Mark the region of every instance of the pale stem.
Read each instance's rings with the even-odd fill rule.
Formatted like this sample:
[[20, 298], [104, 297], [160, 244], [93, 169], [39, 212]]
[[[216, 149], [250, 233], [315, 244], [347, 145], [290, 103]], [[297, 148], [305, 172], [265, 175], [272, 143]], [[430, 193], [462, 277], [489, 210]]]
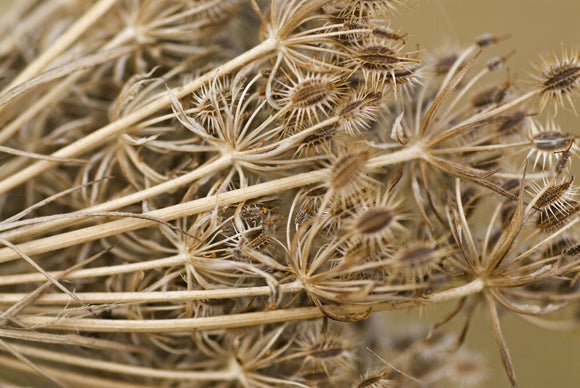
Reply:
[[24, 82], [29, 80], [40, 73], [46, 66], [78, 40], [78, 38], [91, 28], [93, 24], [111, 8], [117, 0], [100, 0], [80, 18], [44, 52], [31, 63], [6, 87], [2, 90], [1, 94]]
[[[184, 85], [178, 87], [134, 112], [99, 129], [52, 154], [53, 157], [64, 158], [75, 157], [98, 147], [106, 142], [115, 135], [124, 132], [129, 132], [133, 126], [141, 120], [165, 108], [169, 107], [172, 103], [171, 94], [178, 98], [182, 98], [191, 93], [210, 81], [218, 75], [227, 74], [244, 65], [265, 56], [276, 48], [277, 42], [273, 39], [267, 39], [252, 49]], [[59, 164], [52, 161], [39, 161], [17, 173], [0, 181], [0, 194], [5, 193]]]
[[[68, 371], [57, 368], [45, 366], [42, 366], [42, 370], [50, 374], [50, 375], [71, 383], [76, 384], [76, 386], [101, 388], [104, 387], [127, 388], [142, 388], [145, 386], [141, 384], [132, 384], [123, 382], [118, 380], [110, 380], [105, 378], [95, 377], [85, 373], [81, 374]], [[30, 367], [22, 362], [6, 356], [0, 355], [0, 365], [2, 365], [4, 370], [8, 370], [30, 372]]]
[[53, 361], [57, 360], [59, 363], [77, 366], [115, 373], [161, 379], [199, 381], [226, 381], [235, 380], [238, 374], [235, 368], [230, 368], [211, 371], [185, 371], [156, 369], [95, 359], [96, 358], [88, 358], [67, 354], [63, 352], [57, 352], [24, 345], [14, 344], [10, 344], [13, 348], [21, 353], [30, 357], [46, 360]]
[[[235, 314], [224, 316], [155, 320], [109, 320], [82, 318], [70, 318], [39, 316], [18, 317], [20, 323], [38, 328], [76, 331], [105, 332], [157, 333], [178, 332], [191, 333], [192, 330], [210, 330], [236, 328], [275, 323], [321, 318], [325, 315], [316, 307], [302, 307], [280, 310]], [[429, 296], [422, 298], [416, 298], [407, 302], [388, 302], [369, 305], [353, 305], [325, 306], [328, 310], [335, 314], [340, 315], [362, 313], [369, 310], [378, 311], [400, 309], [449, 301], [458, 299], [481, 292], [485, 286], [484, 282], [479, 278], [467, 284], [443, 291], [435, 292]]]
[[231, 165], [232, 158], [232, 154], [227, 154], [209, 163], [178, 177], [140, 191], [121, 197], [110, 200], [76, 212], [70, 213], [71, 217], [64, 218], [25, 227], [0, 234], [1, 237], [12, 241], [50, 230], [54, 230], [61, 227], [66, 226], [79, 221], [80, 217], [74, 217], [74, 215], [82, 215], [82, 213], [109, 211], [116, 210], [132, 204], [140, 202], [178, 188], [223, 169]]
[[[316, 171], [298, 174], [235, 190], [194, 200], [145, 213], [146, 217], [167, 221], [212, 210], [217, 206], [222, 207], [232, 205], [244, 201], [320, 182], [326, 178], [328, 173], [327, 168]], [[155, 221], [151, 219], [126, 218], [118, 220], [27, 242], [17, 245], [18, 249], [28, 255], [33, 255], [52, 251], [147, 227], [154, 225]], [[368, 164], [371, 168], [389, 165], [411, 160], [421, 157], [423, 153], [420, 144], [416, 144], [402, 150], [375, 158], [370, 160]], [[20, 257], [11, 248], [1, 248], [0, 253], [0, 263], [11, 261]]]
[[[272, 292], [271, 287], [265, 286], [252, 287], [208, 290], [177, 291], [154, 291], [132, 292], [89, 292], [85, 293], [75, 292], [75, 296], [84, 304], [133, 303], [149, 303], [172, 302], [219, 299], [228, 299], [259, 296], [269, 296]], [[76, 300], [65, 294], [52, 293], [42, 295], [35, 299], [34, 303], [37, 305], [50, 305], [57, 304], [61, 305], [78, 304]], [[0, 294], [0, 304], [8, 304], [17, 303], [29, 294], [23, 293], [11, 293], [7, 294]], [[280, 292], [284, 294], [296, 293], [302, 291], [304, 288], [300, 282], [296, 281], [288, 284], [284, 284], [279, 287]]]
[[[185, 253], [174, 256], [155, 260], [111, 266], [100, 267], [78, 270], [72, 273], [63, 275], [62, 273], [67, 271], [52, 271], [48, 272], [51, 276], [65, 280], [79, 279], [101, 277], [127, 273], [137, 272], [170, 267], [184, 264], [187, 257]], [[46, 277], [40, 273], [25, 273], [23, 274], [17, 274], [0, 276], [0, 286], [20, 284], [25, 284], [45, 281]]]

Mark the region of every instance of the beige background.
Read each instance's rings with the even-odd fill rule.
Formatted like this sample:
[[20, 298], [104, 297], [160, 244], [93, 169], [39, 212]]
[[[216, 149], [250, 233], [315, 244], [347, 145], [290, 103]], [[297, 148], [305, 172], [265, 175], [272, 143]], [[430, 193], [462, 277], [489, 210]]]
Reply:
[[[530, 63], [536, 61], [539, 54], [554, 50], [559, 52], [562, 44], [568, 47], [580, 47], [580, 0], [419, 0], [413, 9], [405, 10], [396, 18], [393, 27], [399, 27], [412, 34], [411, 49], [419, 43], [419, 48], [426, 51], [441, 49], [452, 44], [467, 44], [483, 33], [510, 34], [511, 38], [494, 49], [494, 55], [501, 55], [515, 49], [517, 54], [509, 60], [510, 72], [517, 83], [524, 85], [529, 78]], [[508, 312], [502, 315], [504, 334], [513, 358], [521, 388], [566, 388], [580, 387], [580, 329], [573, 332], [549, 332], [535, 327]], [[509, 383], [504, 374], [492, 332], [487, 312], [480, 309], [468, 338], [468, 347], [482, 350], [488, 358], [490, 368], [500, 372], [484, 382], [483, 387], [508, 387]], [[558, 120], [565, 125], [567, 131], [580, 135], [580, 118], [571, 113], [559, 111]], [[401, 323], [407, 319], [419, 319], [418, 311], [398, 313], [395, 322]], [[435, 318], [440, 315], [438, 311], [432, 309], [423, 311], [423, 317]], [[580, 97], [576, 97], [575, 107], [580, 113]], [[580, 162], [576, 160], [576, 172], [580, 166]], [[457, 323], [462, 324], [463, 320], [459, 319]]]

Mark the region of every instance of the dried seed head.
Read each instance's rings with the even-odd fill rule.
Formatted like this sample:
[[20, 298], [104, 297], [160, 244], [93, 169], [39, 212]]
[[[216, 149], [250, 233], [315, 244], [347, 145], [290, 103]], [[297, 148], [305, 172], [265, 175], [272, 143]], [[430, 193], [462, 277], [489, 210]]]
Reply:
[[531, 119], [529, 129], [529, 137], [531, 144], [531, 148], [528, 154], [528, 158], [535, 154], [534, 167], [536, 167], [541, 158], [542, 160], [542, 167], [545, 171], [546, 165], [551, 166], [554, 157], [559, 153], [567, 151], [574, 154], [578, 153], [577, 146], [574, 144], [575, 136], [562, 131], [553, 121], [549, 122], [544, 128]]
[[304, 121], [310, 124], [316, 123], [320, 121], [319, 116], [326, 118], [330, 113], [341, 96], [343, 83], [339, 75], [333, 74], [311, 73], [304, 75], [297, 71], [296, 79], [289, 79], [289, 85], [284, 85], [285, 90], [281, 92], [282, 96], [283, 109], [287, 109], [286, 122], [296, 128], [301, 127]]
[[429, 241], [417, 241], [399, 249], [392, 258], [390, 266], [394, 276], [406, 283], [421, 282], [432, 275], [433, 271], [437, 269], [444, 258], [450, 253], [448, 249], [439, 248], [435, 242]]
[[359, 90], [351, 95], [339, 109], [338, 112], [339, 122], [342, 129], [351, 134], [359, 133], [363, 130], [370, 128], [370, 122], [374, 120], [378, 112], [382, 97], [382, 93]]
[[557, 212], [546, 210], [541, 212], [537, 220], [536, 225], [539, 229], [548, 232], [552, 232], [558, 230], [564, 226], [574, 218], [580, 209], [580, 205], [575, 201], [571, 201], [562, 209]]
[[541, 187], [535, 184], [531, 186], [536, 195], [534, 195], [535, 200], [534, 205], [537, 208], [542, 211], [557, 212], [565, 211], [566, 208], [570, 206], [570, 203], [575, 202], [576, 188], [572, 186], [573, 176], [569, 180], [559, 184], [554, 183], [549, 185], [548, 187]]
[[387, 44], [378, 40], [372, 39], [365, 43], [358, 45], [350, 50], [350, 61], [356, 70], [360, 69], [364, 75], [365, 79], [371, 82], [383, 82], [390, 79], [396, 84], [396, 72], [405, 72], [409, 65], [415, 65], [418, 60], [400, 52], [402, 48], [402, 44]]
[[338, 155], [330, 167], [328, 175], [328, 188], [334, 193], [344, 197], [349, 195], [356, 191], [361, 186], [361, 182], [368, 170], [368, 161], [370, 158], [370, 152], [367, 150], [357, 150], [355, 149]]
[[552, 100], [558, 105], [563, 106], [565, 98], [573, 109], [572, 96], [576, 95], [580, 86], [580, 54], [576, 48], [569, 53], [562, 47], [560, 59], [554, 52], [551, 58], [546, 56], [542, 57], [536, 66], [537, 75], [535, 77], [538, 83], [538, 87], [542, 93], [541, 108], [545, 106], [548, 100]]

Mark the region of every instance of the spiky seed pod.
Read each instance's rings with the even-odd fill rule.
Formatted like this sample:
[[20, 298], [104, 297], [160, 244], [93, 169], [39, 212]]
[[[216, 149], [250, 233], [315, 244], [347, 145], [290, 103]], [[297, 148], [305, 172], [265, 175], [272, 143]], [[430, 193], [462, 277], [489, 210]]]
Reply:
[[331, 124], [322, 126], [313, 133], [304, 137], [297, 149], [297, 155], [304, 153], [308, 155], [313, 154], [326, 153], [330, 153], [331, 142], [335, 137], [335, 136], [338, 131], [338, 126], [335, 122]]
[[569, 52], [562, 47], [560, 59], [554, 52], [551, 57], [547, 56], [543, 56], [535, 66], [537, 73], [535, 77], [542, 95], [541, 106], [542, 110], [550, 99], [558, 106], [563, 106], [566, 99], [573, 110], [574, 108], [572, 97], [577, 94], [580, 84], [580, 54], [578, 49], [574, 49]]
[[529, 131], [528, 137], [530, 141], [531, 148], [526, 157], [533, 158], [535, 153], [534, 164], [534, 169], [537, 165], [541, 158], [542, 162], [542, 170], [551, 165], [555, 156], [559, 153], [568, 151], [574, 154], [578, 154], [578, 149], [574, 142], [575, 136], [563, 131], [551, 120], [548, 124], [542, 127], [533, 120], [530, 120]]
[[438, 247], [436, 243], [432, 241], [416, 241], [404, 247], [401, 247], [393, 256], [390, 263], [390, 268], [395, 279], [399, 279], [405, 283], [421, 282], [432, 276], [432, 274], [439, 266], [444, 258], [448, 256], [451, 250]]
[[371, 154], [369, 150], [356, 148], [337, 155], [330, 167], [327, 178], [327, 186], [331, 193], [340, 197], [345, 198], [354, 193], [363, 186], [363, 181], [368, 169], [368, 164]]
[[359, 44], [349, 50], [350, 58], [347, 63], [349, 67], [362, 71], [365, 80], [372, 83], [391, 81], [396, 86], [396, 74], [408, 70], [409, 65], [414, 65], [418, 63], [418, 59], [412, 58], [409, 54], [400, 52], [404, 45], [397, 43], [386, 43], [378, 39], [370, 39], [367, 41]]
[[224, 108], [222, 103], [232, 101], [231, 79], [227, 78], [216, 77], [213, 82], [203, 86], [200, 90], [193, 94], [193, 99], [192, 104], [195, 115], [205, 127], [213, 133], [215, 132], [215, 128], [219, 127], [219, 121], [218, 116], [224, 113]]
[[300, 334], [296, 340], [296, 347], [294, 350], [294, 357], [298, 357], [302, 359], [302, 369], [306, 371], [319, 371], [323, 372], [328, 376], [335, 374], [342, 374], [351, 371], [355, 365], [353, 348], [356, 346], [356, 342], [353, 338], [352, 333], [348, 334], [345, 327], [332, 325], [326, 329], [322, 325], [316, 324], [309, 324]]
[[339, 107], [338, 112], [339, 121], [341, 128], [350, 134], [357, 134], [370, 127], [370, 122], [373, 121], [378, 113], [380, 104], [382, 99], [382, 93], [378, 92], [366, 91], [362, 89], [350, 94], [343, 104]]
[[536, 222], [536, 225], [539, 229], [548, 233], [552, 232], [561, 228], [571, 221], [580, 210], [580, 205], [575, 201], [569, 201], [566, 206], [561, 209], [557, 212], [554, 212], [546, 210], [540, 213]]
[[352, 387], [355, 388], [393, 388], [398, 386], [397, 382], [388, 378], [388, 371], [380, 371], [372, 373], [368, 373], [360, 378], [354, 383]]
[[328, 117], [339, 100], [343, 92], [344, 83], [340, 74], [309, 73], [305, 75], [296, 70], [296, 79], [289, 77], [281, 92], [281, 98], [282, 109], [287, 110], [286, 119], [286, 124], [291, 126], [296, 129], [301, 127], [305, 123], [309, 125], [318, 123], [322, 119]]
[[370, 194], [360, 202], [354, 204], [352, 211], [353, 215], [346, 219], [344, 226], [344, 231], [347, 238], [351, 245], [363, 250], [366, 255], [385, 254], [391, 251], [388, 246], [393, 237], [396, 232], [403, 232], [405, 229], [402, 223], [406, 218], [405, 214], [402, 207], [402, 202], [389, 195], [388, 193], [382, 194], [378, 193], [375, 198], [369, 198]]
[[572, 176], [570, 179], [559, 184], [555, 183], [551, 184], [547, 187], [543, 188], [535, 184], [530, 185], [534, 192], [540, 196], [534, 201], [534, 206], [543, 212], [546, 211], [554, 213], [555, 212], [562, 212], [569, 207], [571, 203], [576, 202], [575, 198], [577, 190], [576, 186], [572, 186], [573, 178]]

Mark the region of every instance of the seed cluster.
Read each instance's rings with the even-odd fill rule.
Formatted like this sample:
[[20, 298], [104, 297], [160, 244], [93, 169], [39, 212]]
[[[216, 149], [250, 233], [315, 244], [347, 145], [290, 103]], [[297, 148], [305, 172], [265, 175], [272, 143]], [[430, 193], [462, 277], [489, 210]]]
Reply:
[[[575, 129], [560, 126], [557, 107], [572, 107], [580, 85], [580, 55], [572, 49], [537, 62], [533, 82], [517, 82], [505, 69], [513, 53], [506, 36], [483, 35], [469, 44], [435, 54], [407, 49], [408, 34], [391, 26], [411, 0], [98, 0], [39, 1], [25, 0], [0, 5], [0, 150], [3, 154], [0, 175], [0, 365], [0, 384], [104, 387], [408, 387], [477, 385], [485, 379], [485, 359], [462, 346], [476, 310], [487, 309], [507, 377], [514, 387], [518, 381], [500, 322], [504, 308], [544, 327], [578, 326], [580, 261], [577, 190], [571, 168], [580, 154]], [[378, 311], [410, 308], [451, 301], [437, 324], [414, 324], [405, 332], [396, 331]], [[451, 320], [464, 322], [460, 333], [451, 334]]]

